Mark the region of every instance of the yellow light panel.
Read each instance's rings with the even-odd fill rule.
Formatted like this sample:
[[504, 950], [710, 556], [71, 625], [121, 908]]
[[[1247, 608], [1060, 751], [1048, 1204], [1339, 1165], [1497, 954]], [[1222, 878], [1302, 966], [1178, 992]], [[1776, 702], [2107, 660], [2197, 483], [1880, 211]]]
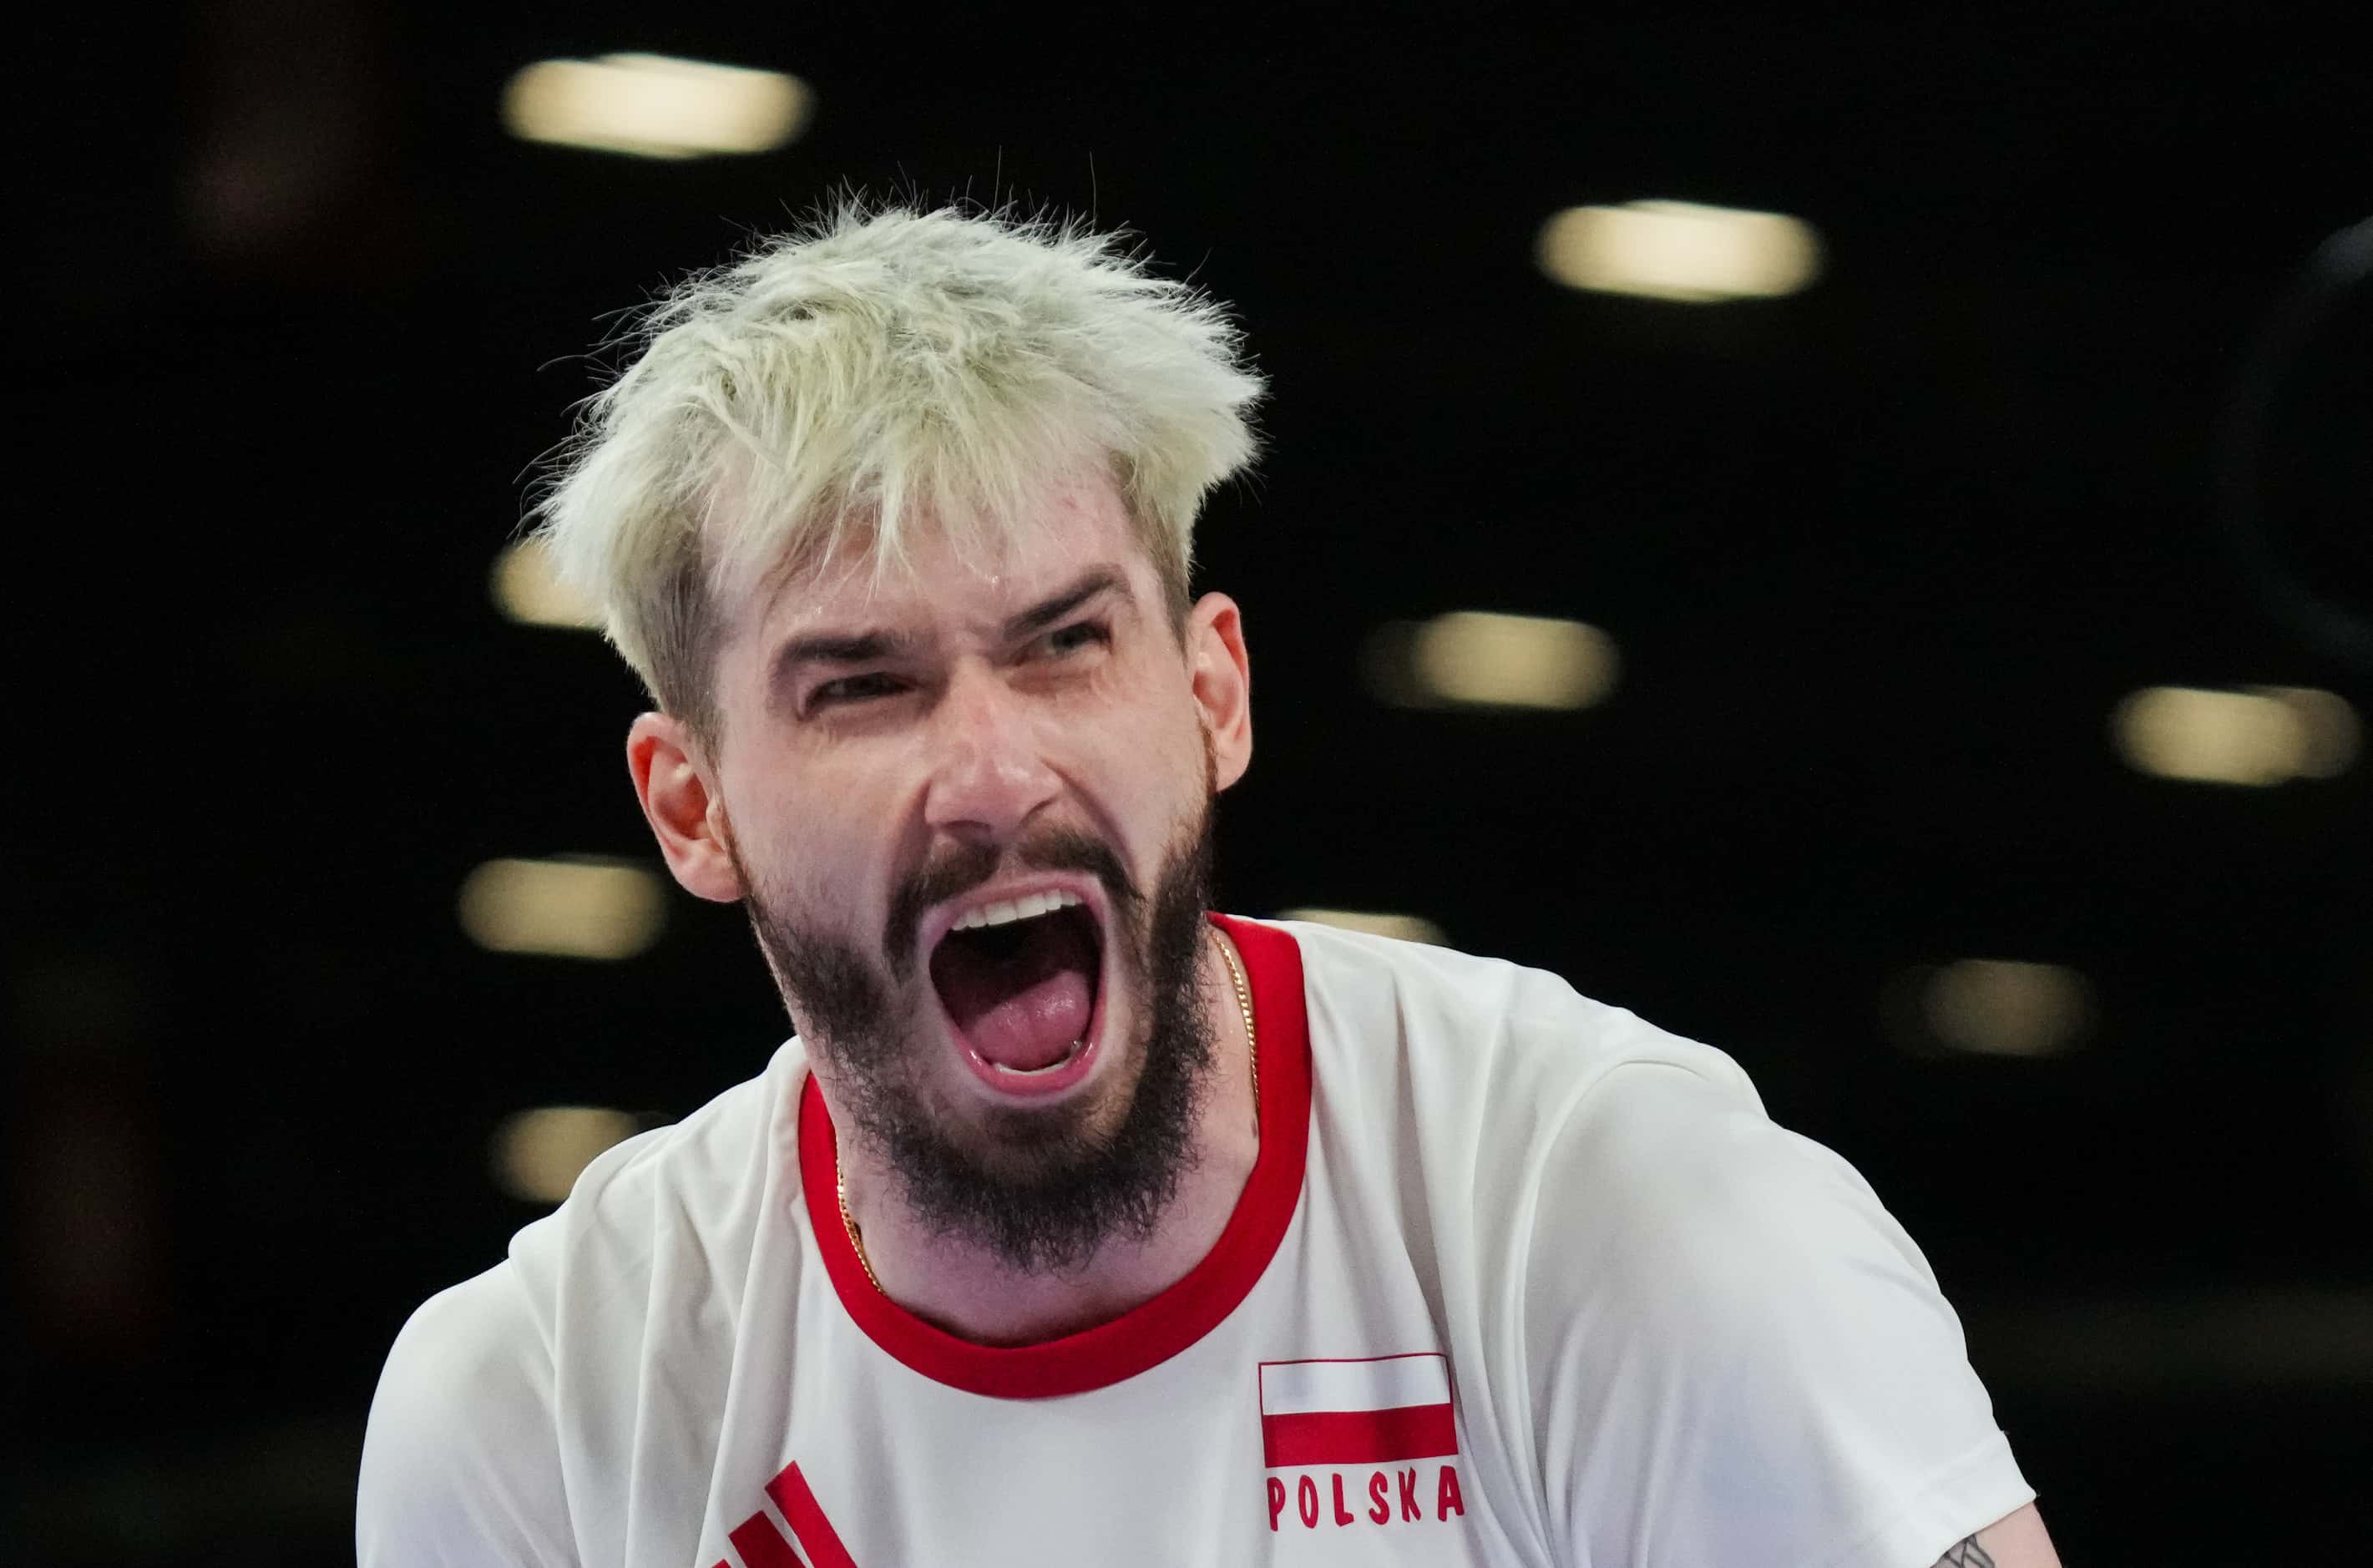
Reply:
[[1619, 661], [1614, 640], [1600, 629], [1577, 621], [1462, 610], [1420, 623], [1390, 622], [1371, 638], [1366, 659], [1369, 684], [1382, 700], [1407, 707], [1461, 707], [1572, 710], [1603, 701], [1616, 685]]
[[1569, 287], [1696, 303], [1784, 296], [1806, 288], [1820, 275], [1822, 245], [1811, 226], [1787, 215], [1652, 199], [1618, 205], [1566, 208], [1548, 220], [1537, 240], [1536, 259], [1547, 276]]
[[2091, 988], [2077, 971], [2052, 964], [1987, 959], [1967, 959], [1941, 966], [1928, 977], [1921, 999], [1925, 1022], [1936, 1041], [1952, 1048], [1983, 1055], [2037, 1057], [2059, 1054], [2073, 1047], [2092, 1014]]
[[458, 914], [471, 940], [494, 952], [619, 961], [648, 949], [664, 925], [666, 903], [660, 878], [637, 865], [590, 858], [555, 860], [500, 859], [473, 868], [461, 889]]
[[557, 1203], [566, 1199], [583, 1170], [596, 1156], [637, 1131], [634, 1117], [621, 1111], [584, 1106], [551, 1106], [519, 1112], [505, 1119], [492, 1140], [491, 1161], [497, 1184], [509, 1195], [533, 1202]]
[[713, 154], [752, 154], [774, 149], [797, 137], [812, 114], [812, 93], [794, 76], [644, 53], [616, 53], [591, 60], [548, 60], [523, 67], [508, 83], [501, 106], [505, 126], [522, 139], [649, 158], [677, 158]]
[[2299, 778], [2331, 778], [2348, 769], [2357, 755], [2361, 728], [2353, 707], [2336, 695], [2309, 688], [2259, 686], [2232, 690], [2163, 686], [2141, 689], [2120, 701], [2111, 717], [2111, 735], [2119, 754], [2138, 771], [2176, 780], [2268, 787]]

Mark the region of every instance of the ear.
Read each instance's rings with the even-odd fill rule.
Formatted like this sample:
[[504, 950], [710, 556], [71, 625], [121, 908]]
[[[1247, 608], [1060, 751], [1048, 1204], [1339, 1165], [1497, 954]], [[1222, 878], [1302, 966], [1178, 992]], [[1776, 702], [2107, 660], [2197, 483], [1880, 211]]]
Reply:
[[630, 727], [626, 751], [629, 769], [641, 806], [672, 874], [683, 887], [696, 896], [717, 902], [738, 902], [745, 893], [728, 848], [730, 831], [722, 797], [682, 720], [665, 714], [646, 711]]
[[1211, 739], [1216, 788], [1226, 790], [1245, 775], [1252, 755], [1249, 665], [1239, 605], [1225, 594], [1207, 593], [1189, 612], [1184, 645], [1190, 670], [1190, 690]]

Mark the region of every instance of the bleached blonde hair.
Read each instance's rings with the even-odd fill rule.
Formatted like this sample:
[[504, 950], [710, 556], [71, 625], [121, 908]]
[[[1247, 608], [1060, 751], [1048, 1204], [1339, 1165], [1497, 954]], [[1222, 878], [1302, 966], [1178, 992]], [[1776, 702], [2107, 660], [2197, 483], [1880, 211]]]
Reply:
[[1075, 219], [869, 204], [854, 196], [729, 265], [692, 276], [636, 316], [614, 342], [640, 348], [625, 369], [585, 404], [531, 514], [561, 577], [602, 607], [606, 634], [659, 704], [710, 741], [722, 736], [711, 676], [722, 605], [854, 543], [869, 551], [877, 573], [903, 563], [918, 524], [942, 530], [964, 558], [1011, 543], [1041, 516], [1048, 486], [1090, 462], [1109, 474], [1175, 606], [1183, 614], [1196, 519], [1208, 491], [1251, 462], [1257, 444], [1249, 415], [1264, 387], [1225, 309], [1192, 285], [1152, 275], [1143, 254]]

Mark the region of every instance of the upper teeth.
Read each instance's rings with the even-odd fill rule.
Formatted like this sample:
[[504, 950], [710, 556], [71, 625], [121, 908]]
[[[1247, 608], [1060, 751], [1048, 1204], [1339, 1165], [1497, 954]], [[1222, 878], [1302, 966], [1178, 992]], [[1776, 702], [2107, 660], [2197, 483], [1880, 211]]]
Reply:
[[971, 909], [953, 923], [950, 930], [958, 930], [998, 926], [1040, 916], [1063, 908], [1080, 906], [1084, 902], [1080, 896], [1067, 892], [1052, 892], [1023, 896], [1015, 900], [992, 903]]

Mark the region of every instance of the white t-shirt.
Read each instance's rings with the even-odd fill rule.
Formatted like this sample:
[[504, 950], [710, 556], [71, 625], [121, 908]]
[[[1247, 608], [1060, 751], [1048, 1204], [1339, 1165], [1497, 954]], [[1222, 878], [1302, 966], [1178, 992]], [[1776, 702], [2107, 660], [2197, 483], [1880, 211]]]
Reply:
[[1219, 919], [1245, 954], [1257, 1024], [1263, 1146], [1237, 1209], [1211, 1254], [1175, 1287], [1110, 1324], [1032, 1347], [982, 1348], [932, 1328], [870, 1289], [836, 1215], [832, 1127], [794, 1039], [758, 1078], [596, 1160], [564, 1206], [517, 1234], [506, 1262], [425, 1303], [396, 1340], [376, 1396], [363, 1459], [357, 1531], [361, 1568], [565, 1564], [593, 1568], [1031, 1568], [1079, 1564], [1563, 1564], [1580, 1568], [1929, 1568], [1949, 1546], [2032, 1500], [1922, 1254], [1842, 1158], [1770, 1122], [1745, 1074], [1727, 1056], [1583, 998], [1545, 972], [1321, 927]]

